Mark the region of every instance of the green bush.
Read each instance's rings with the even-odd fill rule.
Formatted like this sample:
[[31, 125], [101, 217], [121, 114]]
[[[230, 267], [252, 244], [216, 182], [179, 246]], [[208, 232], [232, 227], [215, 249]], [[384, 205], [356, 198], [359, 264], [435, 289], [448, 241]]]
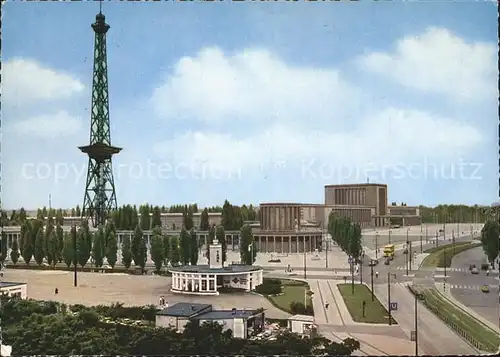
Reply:
[[281, 293], [282, 291], [282, 287], [281, 280], [277, 279], [269, 279], [265, 278], [262, 285], [257, 286], [255, 291], [260, 294], [267, 295], [276, 295]]
[[311, 305], [309, 305], [305, 306], [302, 302], [298, 302], [294, 301], [295, 302], [290, 303], [290, 310], [292, 314], [311, 315], [313, 315], [313, 309]]
[[100, 305], [92, 307], [88, 307], [81, 305], [75, 305], [70, 308], [73, 312], [78, 312], [87, 311], [91, 310], [102, 316], [108, 317], [112, 319], [125, 319], [138, 320], [155, 321], [156, 314], [157, 310], [154, 305], [143, 306], [136, 306], [126, 307], [119, 303], [115, 303], [111, 305]]

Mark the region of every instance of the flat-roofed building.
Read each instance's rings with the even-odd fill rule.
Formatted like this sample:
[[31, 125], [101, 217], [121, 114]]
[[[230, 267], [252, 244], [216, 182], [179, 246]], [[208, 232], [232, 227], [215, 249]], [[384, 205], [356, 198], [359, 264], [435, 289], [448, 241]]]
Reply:
[[328, 206], [338, 205], [351, 206], [360, 206], [374, 208], [376, 216], [385, 216], [387, 213], [387, 198], [388, 196], [386, 184], [374, 184], [369, 183], [365, 184], [353, 184], [331, 185], [325, 185], [325, 204]]
[[328, 223], [328, 219], [329, 215], [333, 212], [336, 216], [349, 218], [353, 222], [357, 223], [362, 229], [370, 227], [375, 224], [375, 209], [368, 207], [358, 207], [337, 205], [325, 206], [325, 211], [324, 226], [327, 227]]
[[422, 221], [420, 214], [420, 209], [416, 206], [400, 206], [392, 205], [388, 207], [388, 215], [392, 224], [396, 224], [404, 226], [413, 225], [421, 225]]
[[22, 299], [27, 299], [27, 283], [1, 281], [0, 284], [0, 292], [2, 295], [6, 295], [12, 297], [18, 297]]
[[310, 222], [304, 219], [304, 216], [309, 217], [310, 213], [307, 209], [308, 204], [281, 202], [283, 203], [261, 203], [259, 211], [260, 213], [260, 227], [252, 229], [253, 233], [259, 252], [268, 253], [292, 253], [313, 252], [317, 249], [322, 250], [322, 231], [320, 222]]
[[234, 308], [230, 310], [219, 310], [213, 309], [213, 305], [181, 302], [165, 308], [157, 312], [156, 317], [156, 327], [171, 327], [182, 332], [186, 324], [190, 321], [201, 323], [210, 321], [218, 323], [223, 326], [223, 330], [233, 330], [233, 336], [237, 338], [246, 339], [252, 332], [263, 330], [265, 318], [263, 309], [240, 309]]

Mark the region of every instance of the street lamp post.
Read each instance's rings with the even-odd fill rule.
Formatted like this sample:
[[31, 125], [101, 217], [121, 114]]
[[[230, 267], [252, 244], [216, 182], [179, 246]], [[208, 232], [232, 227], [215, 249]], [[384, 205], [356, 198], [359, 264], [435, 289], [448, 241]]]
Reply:
[[388, 240], [388, 244], [391, 244], [391, 226], [389, 226], [389, 233]]
[[375, 247], [376, 259], [378, 259], [378, 231], [376, 231], [375, 240]]
[[416, 292], [415, 290], [414, 299], [414, 329], [415, 333], [414, 337], [415, 343], [415, 356], [418, 356], [418, 300], [422, 295]]
[[329, 241], [327, 235], [328, 234], [324, 234], [323, 221], [321, 224], [321, 229], [322, 241], [324, 238], [325, 244], [326, 252], [326, 256], [325, 263], [327, 269], [328, 267], [328, 251]]
[[72, 230], [74, 255], [73, 260], [74, 258], [74, 287], [77, 287], [77, 239], [76, 228], [74, 228], [75, 230], [74, 232], [72, 228]]
[[423, 247], [422, 234], [420, 234], [420, 245], [421, 255], [423, 252]]
[[410, 271], [411, 271], [412, 245], [410, 241], [409, 240], [409, 226], [407, 229], [407, 233], [406, 238], [407, 238], [406, 245], [407, 243], [406, 257], [407, 255], [406, 262], [406, 274], [408, 277], [408, 266]]
[[444, 275], [446, 280], [447, 274], [447, 268], [446, 270], [447, 264], [446, 265], [447, 261], [447, 251], [446, 246], [443, 251], [444, 261]]
[[387, 274], [388, 280], [388, 305], [389, 323], [387, 324], [392, 325], [392, 319], [391, 302], [391, 289], [390, 285], [391, 281], [391, 275], [395, 277], [395, 274], [393, 273], [388, 272]]
[[363, 284], [363, 271], [364, 255], [365, 257], [364, 249], [361, 253], [360, 271], [360, 284]]
[[374, 300], [374, 285], [373, 274], [374, 276], [373, 271], [373, 265], [370, 265], [371, 282], [371, 297], [373, 302]]
[[428, 244], [428, 226], [426, 225], [425, 233], [426, 239], [426, 244]]
[[[452, 243], [453, 255], [455, 255], [455, 237], [453, 229], [452, 231]], [[457, 234], [459, 234], [458, 232]]]

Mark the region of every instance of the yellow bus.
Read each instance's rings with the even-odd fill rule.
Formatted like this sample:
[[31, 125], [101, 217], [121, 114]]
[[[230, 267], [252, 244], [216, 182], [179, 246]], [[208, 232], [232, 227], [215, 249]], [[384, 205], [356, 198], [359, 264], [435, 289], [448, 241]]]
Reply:
[[392, 244], [390, 244], [385, 246], [383, 251], [384, 253], [384, 257], [386, 257], [392, 260], [394, 258], [395, 252], [395, 246]]

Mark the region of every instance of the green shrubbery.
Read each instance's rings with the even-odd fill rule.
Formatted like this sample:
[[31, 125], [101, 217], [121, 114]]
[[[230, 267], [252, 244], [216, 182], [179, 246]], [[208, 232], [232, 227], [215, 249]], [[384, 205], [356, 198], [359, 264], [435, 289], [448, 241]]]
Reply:
[[267, 278], [263, 279], [263, 284], [257, 286], [255, 291], [260, 294], [265, 295], [277, 295], [281, 293], [282, 291], [282, 285], [281, 280], [277, 279], [274, 279]]
[[298, 302], [294, 301], [295, 302], [290, 303], [290, 310], [292, 314], [310, 315], [314, 315], [314, 311], [312, 305], [308, 304], [310, 305], [305, 306], [302, 302]]
[[128, 319], [140, 318], [151, 320], [152, 307], [124, 307], [119, 304], [108, 307], [99, 307], [67, 306], [54, 302], [48, 302], [1, 297], [0, 316], [2, 320], [3, 343], [12, 346], [13, 355], [270, 355], [299, 355], [326, 354], [336, 356], [347, 356], [359, 348], [359, 342], [348, 338], [342, 343], [332, 342], [323, 337], [305, 338], [285, 331], [274, 340], [251, 341], [233, 338], [230, 330], [223, 331], [223, 327], [217, 323], [208, 323], [200, 324], [189, 322], [182, 333], [169, 329], [135, 325], [130, 323], [106, 321], [105, 316], [124, 317]]

